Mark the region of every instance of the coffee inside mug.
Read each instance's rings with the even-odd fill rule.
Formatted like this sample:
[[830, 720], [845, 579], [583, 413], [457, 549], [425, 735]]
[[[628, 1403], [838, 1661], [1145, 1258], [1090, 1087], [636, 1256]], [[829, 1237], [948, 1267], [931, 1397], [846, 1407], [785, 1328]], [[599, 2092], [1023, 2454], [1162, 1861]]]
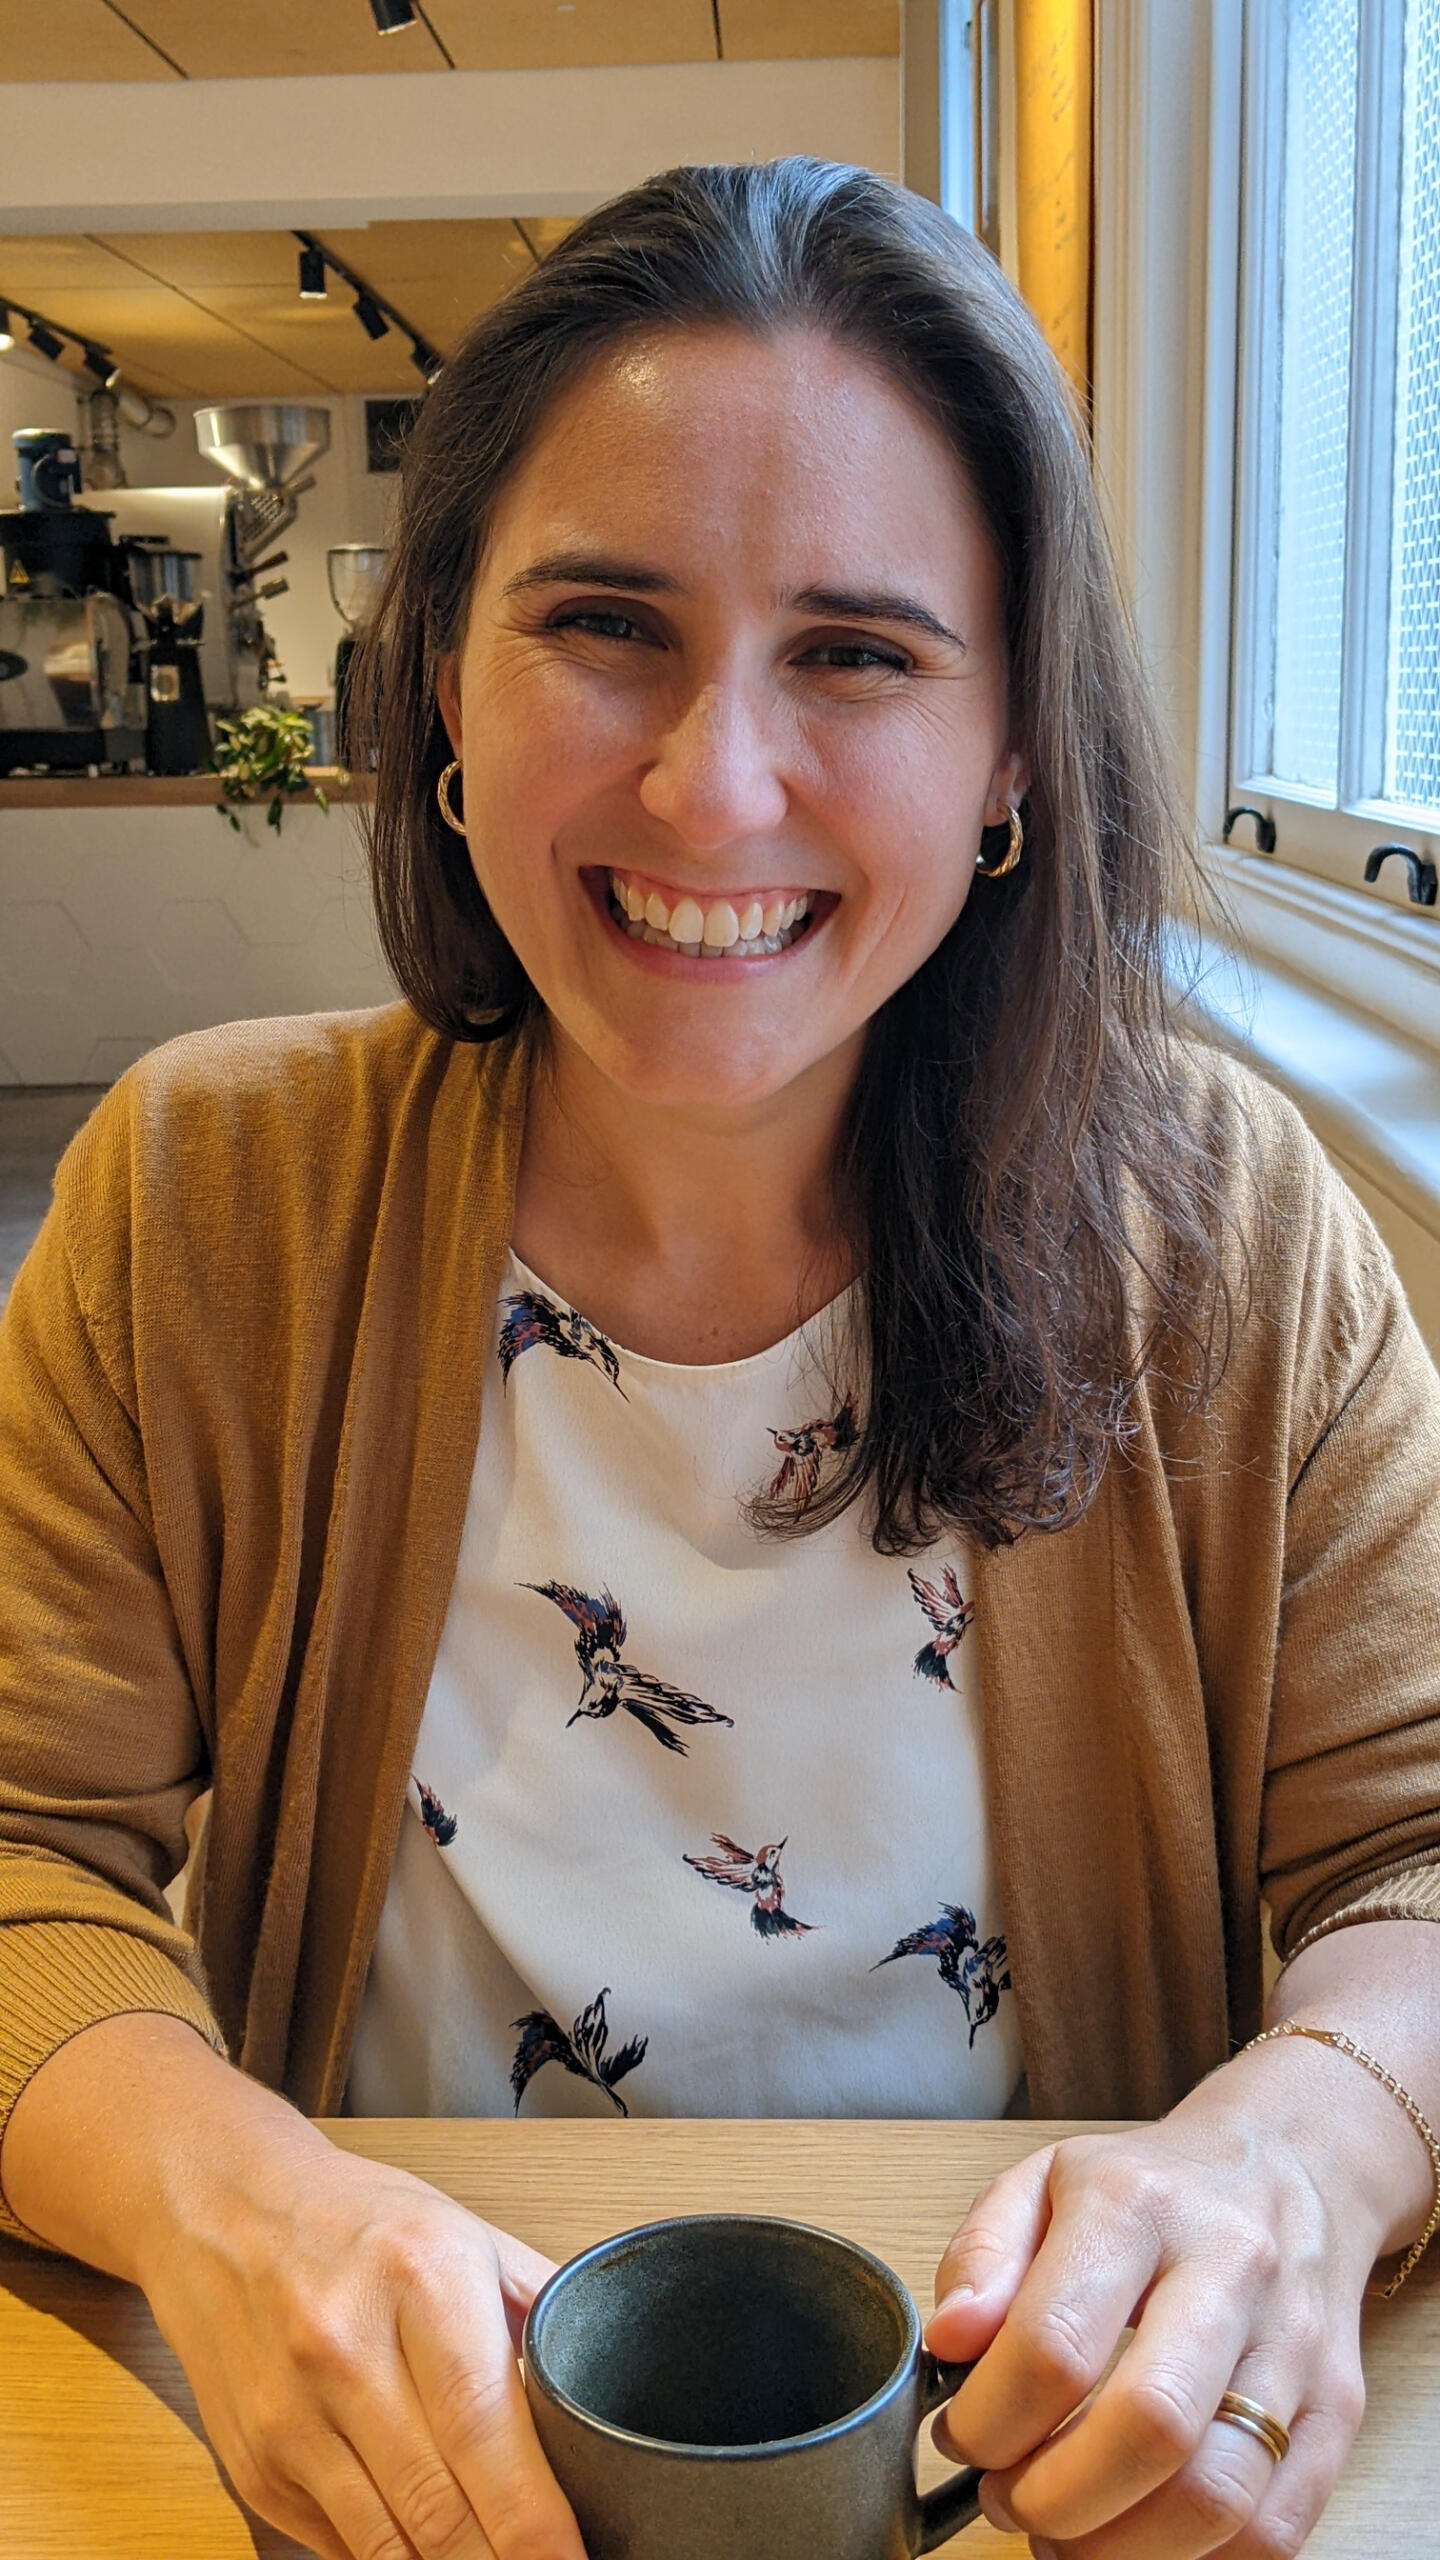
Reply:
[[815, 2249], [814, 2235], [776, 2222], [709, 2224], [700, 2240], [694, 2222], [654, 2228], [567, 2272], [562, 2292], [540, 2306], [534, 2346], [554, 2387], [594, 2419], [653, 2441], [696, 2447], [754, 2445], [812, 2434], [852, 2414], [882, 2390], [909, 2349], [904, 2313], [880, 2276], [857, 2253], [849, 2258], [843, 2286]]

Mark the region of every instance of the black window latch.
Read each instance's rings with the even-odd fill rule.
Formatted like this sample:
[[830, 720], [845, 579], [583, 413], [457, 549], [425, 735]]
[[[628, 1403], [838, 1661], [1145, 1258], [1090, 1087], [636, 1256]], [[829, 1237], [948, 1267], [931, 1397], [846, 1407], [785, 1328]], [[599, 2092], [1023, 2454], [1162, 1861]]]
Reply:
[[1433, 860], [1407, 845], [1393, 843], [1376, 846], [1367, 857], [1364, 868], [1364, 880], [1372, 885], [1377, 879], [1385, 862], [1394, 855], [1407, 864], [1409, 901], [1419, 906], [1434, 907], [1437, 903], [1437, 867]]

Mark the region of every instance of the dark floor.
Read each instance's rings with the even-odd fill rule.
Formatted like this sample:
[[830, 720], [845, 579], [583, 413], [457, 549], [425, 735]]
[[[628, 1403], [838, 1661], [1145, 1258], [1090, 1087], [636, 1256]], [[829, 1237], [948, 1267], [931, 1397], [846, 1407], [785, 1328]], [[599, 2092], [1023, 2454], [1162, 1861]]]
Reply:
[[54, 1170], [67, 1142], [93, 1110], [105, 1086], [0, 1086], [0, 1303], [5, 1296], [49, 1205]]

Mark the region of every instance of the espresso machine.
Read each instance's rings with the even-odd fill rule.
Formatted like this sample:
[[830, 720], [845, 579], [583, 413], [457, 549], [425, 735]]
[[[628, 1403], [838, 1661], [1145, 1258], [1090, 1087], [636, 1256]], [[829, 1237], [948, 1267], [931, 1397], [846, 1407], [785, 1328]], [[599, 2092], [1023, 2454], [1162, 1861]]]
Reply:
[[338, 753], [342, 763], [347, 763], [350, 743], [347, 718], [352, 663], [359, 646], [362, 628], [378, 599], [388, 556], [387, 548], [349, 544], [329, 547], [326, 554], [328, 583], [332, 602], [348, 628], [337, 646], [334, 670], [335, 725]]
[[59, 772], [129, 764], [143, 754], [145, 737], [139, 634], [132, 618], [124, 553], [112, 541], [109, 514], [77, 505], [81, 471], [73, 438], [59, 430], [20, 429], [11, 436], [17, 462], [19, 507], [0, 512], [0, 773], [33, 766]]
[[131, 595], [148, 631], [146, 762], [149, 772], [164, 775], [189, 774], [210, 764], [212, 745], [200, 659], [204, 598], [195, 592], [195, 568], [201, 554], [172, 547], [161, 538], [131, 536], [125, 543]]
[[329, 448], [330, 414], [323, 407], [286, 403], [240, 403], [196, 412], [195, 429], [199, 452], [223, 474], [224, 485], [114, 489], [105, 492], [117, 539], [159, 534], [176, 553], [199, 553], [193, 592], [205, 597], [205, 610], [194, 635], [206, 704], [212, 714], [248, 709], [265, 700], [284, 681], [279, 652], [264, 619], [263, 605], [287, 592], [288, 580], [269, 574], [284, 568], [288, 554], [274, 545], [296, 520], [301, 497], [315, 485], [309, 466]]

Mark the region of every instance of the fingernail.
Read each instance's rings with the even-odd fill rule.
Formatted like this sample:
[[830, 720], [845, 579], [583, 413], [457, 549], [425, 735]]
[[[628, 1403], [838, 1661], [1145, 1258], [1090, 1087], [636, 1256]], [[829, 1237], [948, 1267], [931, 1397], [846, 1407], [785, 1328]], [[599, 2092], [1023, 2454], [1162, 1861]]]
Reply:
[[976, 2287], [968, 2281], [959, 2284], [946, 2293], [931, 2314], [932, 2322], [940, 2319], [950, 2312], [967, 2306], [976, 2296]]
[[1031, 2542], [1031, 2560], [1060, 2560], [1055, 2547], [1047, 2542]]

